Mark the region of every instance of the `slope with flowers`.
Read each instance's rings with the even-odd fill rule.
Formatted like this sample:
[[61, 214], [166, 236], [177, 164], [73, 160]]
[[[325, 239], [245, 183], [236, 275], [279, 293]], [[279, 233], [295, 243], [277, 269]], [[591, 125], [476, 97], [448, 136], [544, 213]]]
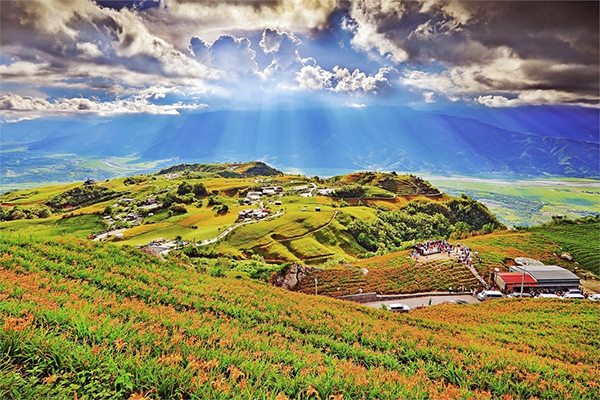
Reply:
[[27, 239], [3, 235], [0, 244], [0, 397], [5, 398], [262, 398], [266, 399], [443, 398], [489, 398], [594, 399], [600, 397], [600, 374], [596, 366], [600, 345], [596, 334], [598, 306], [588, 301], [505, 300], [470, 306], [441, 306], [399, 315], [329, 298], [286, 291], [255, 281], [209, 277], [182, 261], [159, 262], [131, 248], [63, 238], [56, 241]]

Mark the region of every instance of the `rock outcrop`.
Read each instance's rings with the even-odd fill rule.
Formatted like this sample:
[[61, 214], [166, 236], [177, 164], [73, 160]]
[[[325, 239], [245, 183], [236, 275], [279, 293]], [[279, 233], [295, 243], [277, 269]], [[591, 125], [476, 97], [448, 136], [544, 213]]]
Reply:
[[560, 258], [567, 261], [572, 261], [573, 259], [573, 257], [568, 253], [565, 253], [561, 254]]
[[304, 279], [311, 273], [322, 270], [320, 269], [322, 268], [305, 266], [301, 265], [293, 264], [280, 274], [278, 274], [271, 279], [271, 283], [276, 286], [281, 287], [288, 290], [292, 290]]

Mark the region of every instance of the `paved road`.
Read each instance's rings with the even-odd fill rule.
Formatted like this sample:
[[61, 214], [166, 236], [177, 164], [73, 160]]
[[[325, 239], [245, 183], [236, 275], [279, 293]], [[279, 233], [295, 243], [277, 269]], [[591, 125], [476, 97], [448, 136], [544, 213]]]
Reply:
[[[390, 300], [367, 303], [364, 303], [364, 305], [376, 308], [381, 308], [381, 304], [383, 303], [387, 305], [394, 303], [398, 303], [408, 305], [411, 309], [422, 305], [427, 306], [429, 301], [429, 297], [417, 297], [413, 298], [410, 298], [398, 300]], [[477, 298], [470, 295], [449, 295], [445, 296], [431, 296], [431, 305], [442, 304], [440, 303], [451, 301], [455, 301], [459, 299], [471, 304], [481, 303]]]

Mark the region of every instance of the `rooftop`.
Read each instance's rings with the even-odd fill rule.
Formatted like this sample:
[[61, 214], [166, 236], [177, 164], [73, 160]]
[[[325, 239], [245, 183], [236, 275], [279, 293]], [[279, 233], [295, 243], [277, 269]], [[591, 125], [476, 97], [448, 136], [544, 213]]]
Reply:
[[579, 281], [579, 277], [570, 271], [566, 269], [559, 266], [551, 265], [529, 265], [524, 267], [520, 266], [515, 266], [510, 269], [517, 270], [517, 273], [522, 273], [524, 268], [526, 273], [534, 277], [538, 282], [543, 281], [553, 281], [557, 280], [564, 281]]

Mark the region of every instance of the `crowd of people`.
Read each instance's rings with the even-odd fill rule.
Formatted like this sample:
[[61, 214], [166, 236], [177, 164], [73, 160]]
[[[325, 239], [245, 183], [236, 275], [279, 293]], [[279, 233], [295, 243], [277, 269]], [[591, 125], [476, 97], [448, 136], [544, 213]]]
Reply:
[[414, 245], [415, 253], [418, 253], [418, 255], [424, 256], [446, 252], [450, 252], [453, 248], [453, 245], [445, 240], [435, 240], [419, 243]]
[[472, 266], [475, 258], [480, 265], [482, 261], [477, 252], [473, 253], [471, 249], [465, 245], [459, 243], [455, 245], [444, 240], [434, 240], [420, 243], [414, 245], [414, 250], [411, 251], [409, 255], [413, 258], [418, 261], [419, 257], [424, 256], [426, 257], [426, 261], [429, 261], [429, 255], [438, 254], [446, 254], [449, 256], [454, 255], [463, 263]]

